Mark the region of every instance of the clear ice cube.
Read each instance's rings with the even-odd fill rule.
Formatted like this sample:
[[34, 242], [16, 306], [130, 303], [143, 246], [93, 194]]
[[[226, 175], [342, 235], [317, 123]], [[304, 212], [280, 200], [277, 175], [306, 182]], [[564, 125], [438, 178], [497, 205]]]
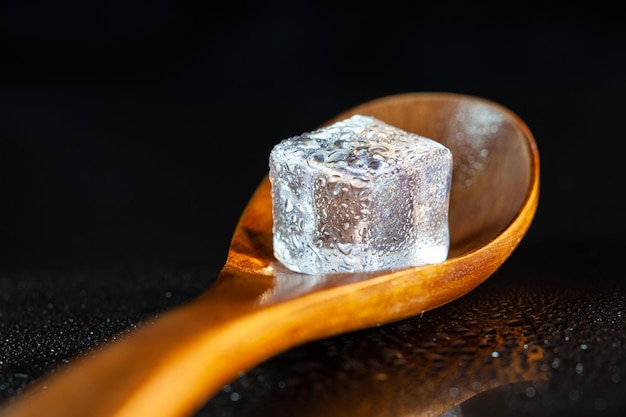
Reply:
[[290, 270], [302, 273], [319, 274], [370, 271], [401, 268], [441, 262], [447, 258], [449, 246], [448, 211], [452, 169], [452, 153], [442, 144], [420, 135], [402, 130], [370, 116], [355, 115], [329, 126], [282, 140], [271, 151], [269, 164], [273, 217], [273, 247], [275, 257]]

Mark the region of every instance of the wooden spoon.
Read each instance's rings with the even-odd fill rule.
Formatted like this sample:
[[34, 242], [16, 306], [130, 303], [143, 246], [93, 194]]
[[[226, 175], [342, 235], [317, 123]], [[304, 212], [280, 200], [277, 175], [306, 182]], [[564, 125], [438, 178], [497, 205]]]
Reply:
[[269, 180], [264, 178], [242, 214], [233, 236], [226, 263], [214, 285], [192, 303], [174, 309], [138, 327], [135, 331], [104, 346], [45, 378], [3, 408], [2, 417], [33, 416], [85, 417], [90, 416], [183, 416], [192, 414], [214, 394], [239, 374], [281, 351], [309, 341], [409, 317], [433, 309], [464, 295], [489, 277], [511, 254], [529, 228], [538, 203], [539, 187], [539, 155], [533, 136], [523, 121], [506, 108], [485, 99], [450, 93], [409, 93], [385, 97], [360, 105], [337, 116], [330, 123], [356, 113], [372, 115], [390, 124], [438, 140], [452, 150], [454, 169], [449, 216], [451, 239], [449, 259], [443, 263], [394, 271], [318, 276], [302, 275], [290, 272], [273, 258], [271, 201]]

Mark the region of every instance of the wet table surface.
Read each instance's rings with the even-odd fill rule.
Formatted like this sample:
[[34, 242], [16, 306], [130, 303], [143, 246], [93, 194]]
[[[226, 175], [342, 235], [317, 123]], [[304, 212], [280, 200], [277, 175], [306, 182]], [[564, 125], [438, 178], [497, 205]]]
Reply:
[[[626, 411], [626, 282], [618, 267], [623, 245], [569, 242], [566, 246], [523, 242], [506, 263], [479, 288], [452, 303], [411, 318], [310, 343], [286, 351], [242, 374], [206, 403], [194, 416], [406, 416], [622, 416]], [[217, 268], [211, 265], [142, 263], [111, 266], [105, 262], [87, 266], [21, 267], [0, 271], [0, 402], [8, 402], [43, 375], [103, 343], [133, 329], [136, 325], [197, 296], [217, 277]]]

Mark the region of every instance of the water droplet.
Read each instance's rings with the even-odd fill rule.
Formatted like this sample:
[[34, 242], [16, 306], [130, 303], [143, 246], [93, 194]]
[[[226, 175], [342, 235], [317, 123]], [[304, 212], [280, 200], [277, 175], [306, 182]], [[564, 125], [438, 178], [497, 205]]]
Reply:
[[353, 245], [349, 243], [338, 243], [337, 246], [340, 252], [344, 255], [350, 255], [353, 249]]
[[320, 152], [316, 152], [308, 157], [306, 162], [310, 165], [320, 164], [324, 163], [325, 159], [324, 155]]
[[350, 185], [355, 188], [360, 189], [366, 188], [369, 182], [368, 178], [362, 177], [355, 177], [350, 181]]
[[584, 371], [584, 367], [583, 363], [577, 363], [575, 367], [575, 372], [578, 374], [582, 374]]

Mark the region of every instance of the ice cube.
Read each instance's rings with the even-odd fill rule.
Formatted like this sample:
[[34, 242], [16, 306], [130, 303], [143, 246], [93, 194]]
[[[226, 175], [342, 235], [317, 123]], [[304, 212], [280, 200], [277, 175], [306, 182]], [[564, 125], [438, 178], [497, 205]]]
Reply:
[[273, 218], [273, 255], [290, 270], [310, 274], [319, 274], [384, 270], [442, 262], [447, 258], [449, 247], [448, 213], [452, 168], [452, 153], [442, 144], [420, 135], [402, 130], [370, 116], [355, 115], [326, 127], [282, 140], [271, 150], [269, 165]]

